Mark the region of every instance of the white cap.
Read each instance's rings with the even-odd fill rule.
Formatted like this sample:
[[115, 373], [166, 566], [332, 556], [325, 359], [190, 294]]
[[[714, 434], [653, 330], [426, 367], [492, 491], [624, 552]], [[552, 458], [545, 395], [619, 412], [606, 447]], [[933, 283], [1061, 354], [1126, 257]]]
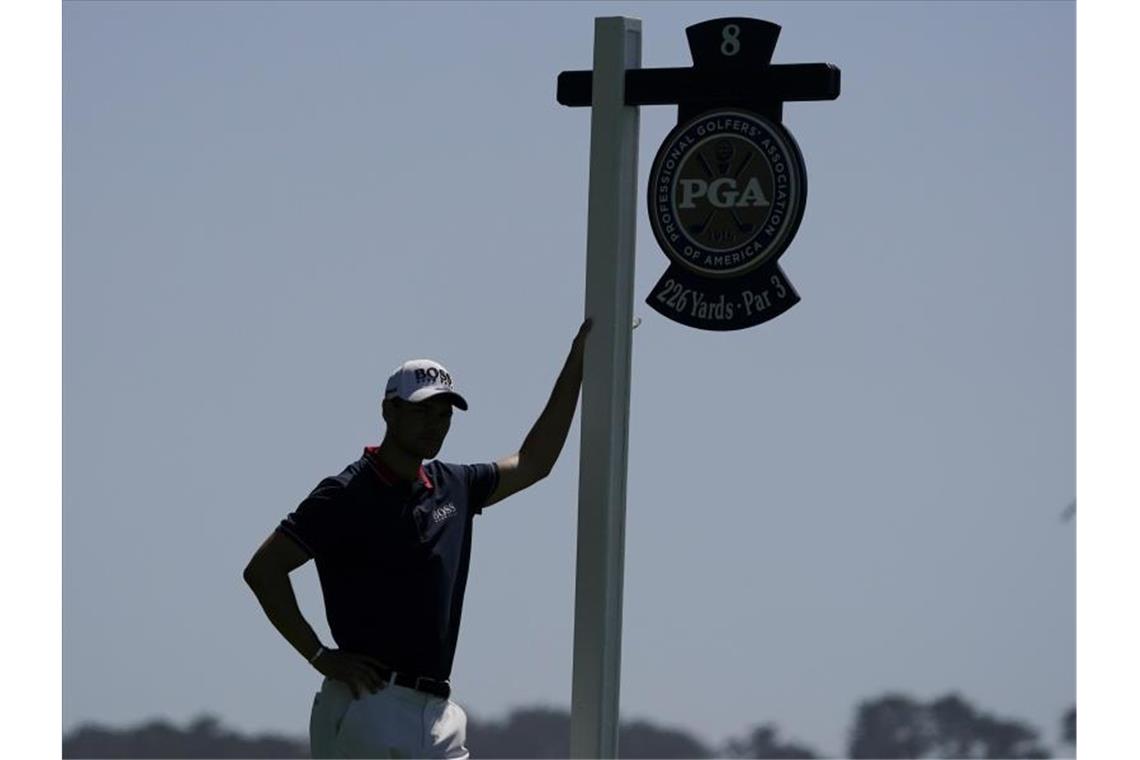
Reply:
[[383, 399], [399, 398], [411, 402], [418, 402], [440, 394], [449, 394], [454, 405], [465, 412], [469, 407], [466, 401], [453, 387], [453, 379], [449, 372], [439, 363], [428, 359], [409, 360], [399, 366], [388, 379]]

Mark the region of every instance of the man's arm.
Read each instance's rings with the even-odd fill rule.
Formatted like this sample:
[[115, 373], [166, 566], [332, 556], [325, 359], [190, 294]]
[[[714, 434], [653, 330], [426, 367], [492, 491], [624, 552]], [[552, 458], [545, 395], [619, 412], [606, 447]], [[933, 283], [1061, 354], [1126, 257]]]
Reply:
[[297, 542], [276, 530], [260, 547], [243, 572], [243, 578], [250, 587], [273, 625], [290, 644], [323, 675], [347, 683], [355, 698], [368, 691], [374, 693], [385, 686], [377, 669], [386, 666], [372, 657], [322, 647], [319, 639], [300, 611], [289, 577], [290, 572], [308, 561], [309, 556]]
[[592, 326], [592, 319], [586, 318], [574, 339], [569, 353], [545, 407], [524, 441], [519, 451], [496, 462], [499, 473], [498, 484], [485, 506], [495, 503], [543, 479], [550, 473], [562, 450], [572, 422], [582, 381], [584, 348], [586, 337]]
[[243, 572], [243, 578], [254, 593], [270, 621], [286, 640], [307, 660], [311, 659], [321, 645], [319, 639], [300, 611], [289, 577], [289, 573], [309, 560], [309, 556], [297, 543], [280, 532], [274, 531], [259, 548]]

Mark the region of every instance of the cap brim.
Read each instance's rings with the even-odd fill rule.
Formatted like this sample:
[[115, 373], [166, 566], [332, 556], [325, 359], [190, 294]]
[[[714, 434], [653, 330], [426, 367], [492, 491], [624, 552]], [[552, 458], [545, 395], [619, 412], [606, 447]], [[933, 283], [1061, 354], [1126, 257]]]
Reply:
[[443, 389], [431, 388], [422, 388], [412, 393], [408, 400], [414, 403], [438, 396], [448, 396], [454, 406], [464, 411], [468, 411], [468, 405], [465, 399], [459, 394], [453, 391]]

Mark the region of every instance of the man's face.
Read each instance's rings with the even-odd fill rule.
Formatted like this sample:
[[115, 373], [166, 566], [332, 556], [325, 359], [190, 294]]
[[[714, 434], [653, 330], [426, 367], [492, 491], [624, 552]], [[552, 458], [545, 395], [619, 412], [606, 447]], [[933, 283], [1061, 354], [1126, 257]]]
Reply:
[[449, 430], [453, 411], [452, 403], [449, 398], [436, 396], [417, 403], [395, 400], [391, 407], [391, 412], [388, 416], [388, 427], [391, 434], [402, 449], [423, 459], [431, 459], [437, 455]]

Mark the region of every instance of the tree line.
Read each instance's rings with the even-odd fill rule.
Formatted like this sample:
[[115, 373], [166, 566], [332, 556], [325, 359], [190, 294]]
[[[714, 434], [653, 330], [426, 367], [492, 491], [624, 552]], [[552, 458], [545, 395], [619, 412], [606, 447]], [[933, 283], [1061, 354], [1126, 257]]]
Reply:
[[[682, 729], [640, 721], [622, 721], [619, 730], [619, 755], [624, 758], [755, 758], [796, 760], [825, 757], [876, 758], [1052, 758], [1040, 731], [1024, 722], [983, 712], [954, 692], [925, 703], [903, 694], [890, 693], [857, 704], [846, 747], [838, 753], [824, 753], [801, 742], [785, 739], [771, 721], [756, 725], [744, 735], [728, 739], [718, 746], [708, 746]], [[126, 729], [114, 729], [92, 724], [83, 725], [64, 736], [62, 758], [309, 758], [308, 739], [268, 734], [246, 736], [224, 727], [217, 718], [206, 714], [180, 729], [161, 719]], [[567, 758], [570, 744], [570, 712], [554, 708], [532, 707], [514, 710], [502, 721], [486, 721], [468, 717], [468, 742], [472, 758]], [[1073, 705], [1059, 720], [1057, 737], [1065, 757], [1075, 756], [1077, 710]]]

